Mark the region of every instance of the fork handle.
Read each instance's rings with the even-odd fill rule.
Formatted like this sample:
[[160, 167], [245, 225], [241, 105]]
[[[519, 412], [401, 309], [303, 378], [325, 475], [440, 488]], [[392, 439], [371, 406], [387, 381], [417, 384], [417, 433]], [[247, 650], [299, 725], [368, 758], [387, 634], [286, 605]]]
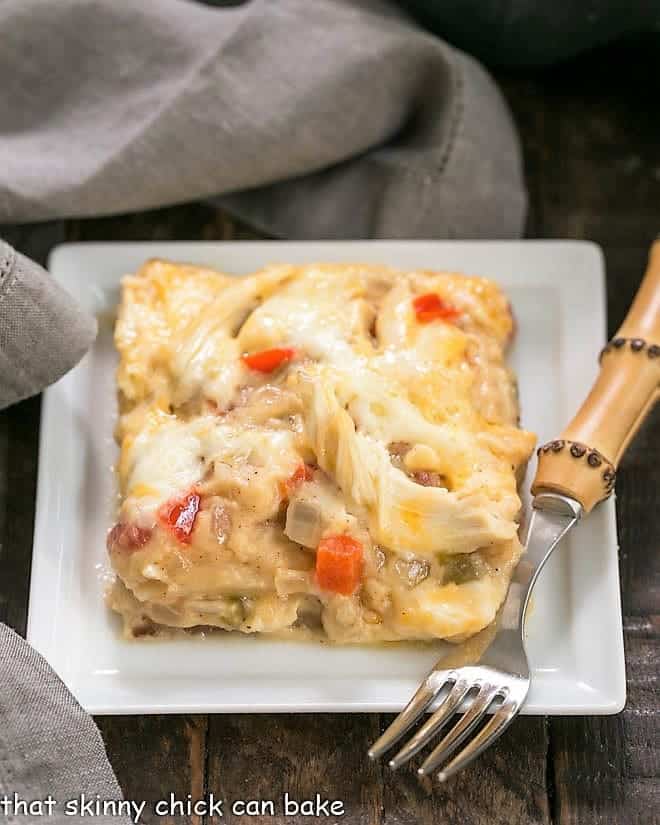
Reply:
[[575, 498], [588, 513], [597, 503], [610, 495], [614, 487], [617, 466], [628, 445], [654, 404], [660, 397], [660, 238], [651, 247], [647, 270], [630, 310], [617, 333], [601, 352], [599, 374], [589, 394], [576, 415], [559, 437], [538, 449], [538, 467], [532, 487], [533, 495], [546, 490]]

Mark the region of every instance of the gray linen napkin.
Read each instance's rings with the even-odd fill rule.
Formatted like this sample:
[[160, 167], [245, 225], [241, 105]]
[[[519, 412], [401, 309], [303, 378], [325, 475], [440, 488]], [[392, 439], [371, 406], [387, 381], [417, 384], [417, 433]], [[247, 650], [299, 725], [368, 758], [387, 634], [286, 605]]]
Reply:
[[519, 147], [509, 112], [492, 80], [475, 61], [419, 28], [393, 6], [381, 0], [253, 0], [238, 7], [216, 8], [181, 0], [140, 3], [130, 0], [61, 0], [4, 0], [0, 5], [0, 78], [0, 222], [108, 214], [230, 193], [224, 204], [273, 234], [294, 238], [405, 237], [515, 237], [521, 233], [525, 207]]
[[[72, 802], [80, 808], [81, 794], [85, 795], [82, 802], [93, 800], [122, 800], [122, 794], [108, 761], [100, 734], [92, 719], [83, 710], [43, 658], [10, 629], [0, 623], [0, 821], [62, 824], [89, 821], [103, 825], [128, 825], [130, 817], [96, 816], [92, 818], [66, 815], [66, 802]], [[45, 802], [49, 793], [57, 804], [52, 807], [52, 817], [46, 817], [47, 808], [43, 808], [41, 817], [35, 807], [26, 815], [20, 803]], [[9, 804], [3, 805], [5, 795]]]
[[0, 409], [21, 399], [37, 393], [64, 374], [80, 359], [94, 339], [96, 332], [96, 321], [81, 311], [70, 296], [35, 262], [18, 253], [0, 239]]

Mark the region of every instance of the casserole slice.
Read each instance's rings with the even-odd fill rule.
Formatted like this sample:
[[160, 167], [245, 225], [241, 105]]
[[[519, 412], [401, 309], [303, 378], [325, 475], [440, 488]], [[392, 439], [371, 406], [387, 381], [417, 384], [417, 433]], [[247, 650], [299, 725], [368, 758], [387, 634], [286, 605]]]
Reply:
[[120, 508], [117, 523], [108, 534], [108, 550], [117, 577], [108, 602], [123, 617], [126, 636], [156, 635], [174, 628], [209, 628], [356, 643], [443, 638], [459, 641], [492, 622], [522, 550], [517, 533], [520, 504], [516, 484], [533, 448], [535, 436], [519, 428], [515, 381], [503, 358], [515, 327], [507, 299], [493, 282], [454, 273], [393, 270], [384, 266], [322, 264], [273, 266], [239, 279], [201, 268], [154, 260], [124, 279], [115, 338], [121, 360], [117, 376], [120, 415], [118, 424]]

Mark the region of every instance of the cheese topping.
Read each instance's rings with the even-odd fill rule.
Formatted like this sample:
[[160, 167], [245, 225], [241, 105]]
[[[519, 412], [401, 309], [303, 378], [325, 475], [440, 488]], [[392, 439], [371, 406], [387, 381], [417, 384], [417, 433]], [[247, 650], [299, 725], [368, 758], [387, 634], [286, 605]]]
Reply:
[[275, 266], [237, 280], [209, 270], [152, 260], [136, 275], [125, 278], [115, 339], [121, 358], [118, 372], [121, 511], [109, 538], [110, 555], [118, 577], [110, 602], [124, 617], [127, 635], [137, 636], [167, 627], [213, 626], [247, 632], [273, 632], [350, 642], [465, 637], [492, 622], [521, 549], [517, 536], [518, 498], [515, 476], [533, 449], [533, 435], [518, 429], [515, 386], [502, 355], [513, 330], [507, 300], [490, 281], [450, 273], [398, 272], [385, 267], [352, 265]]

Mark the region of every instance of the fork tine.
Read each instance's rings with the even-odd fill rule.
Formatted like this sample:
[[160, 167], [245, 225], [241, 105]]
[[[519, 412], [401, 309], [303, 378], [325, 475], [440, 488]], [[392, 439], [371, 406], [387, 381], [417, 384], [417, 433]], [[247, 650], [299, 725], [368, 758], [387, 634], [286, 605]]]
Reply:
[[428, 775], [461, 743], [482, 718], [486, 711], [498, 692], [498, 688], [488, 683], [483, 683], [472, 704], [462, 717], [449, 731], [427, 758], [418, 770], [419, 775]]
[[404, 764], [426, 745], [434, 733], [442, 727], [455, 711], [463, 700], [469, 689], [470, 685], [467, 680], [463, 679], [455, 683], [439, 707], [410, 740], [389, 762], [389, 766], [394, 770]]
[[438, 779], [443, 782], [466, 766], [490, 746], [494, 740], [500, 736], [517, 715], [520, 708], [520, 702], [505, 702], [494, 714], [486, 724], [476, 735], [445, 767], [438, 775]]
[[408, 730], [428, 707], [445, 684], [449, 681], [455, 681], [455, 675], [450, 673], [444, 678], [440, 680], [438, 672], [432, 672], [422, 683], [408, 704], [372, 746], [368, 752], [368, 757], [375, 760], [396, 743], [401, 736]]

